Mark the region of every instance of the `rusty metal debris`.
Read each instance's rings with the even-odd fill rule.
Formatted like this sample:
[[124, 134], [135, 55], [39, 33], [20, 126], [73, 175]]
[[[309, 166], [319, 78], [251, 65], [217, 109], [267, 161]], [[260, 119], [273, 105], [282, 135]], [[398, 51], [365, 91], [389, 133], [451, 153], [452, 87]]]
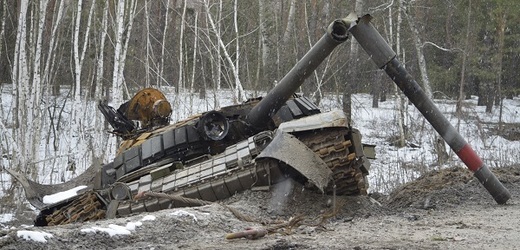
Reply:
[[289, 221], [280, 223], [274, 223], [276, 224], [265, 228], [249, 228], [243, 231], [226, 234], [225, 238], [229, 240], [234, 239], [243, 238], [250, 239], [254, 240], [265, 236], [269, 233], [291, 234], [292, 229], [299, 227], [302, 223], [302, 222], [305, 217], [302, 215], [298, 215], [289, 219]]
[[231, 239], [244, 238], [248, 239], [253, 240], [266, 236], [268, 232], [267, 230], [262, 228], [258, 229], [254, 229], [250, 228], [240, 232], [230, 233], [225, 236], [226, 239], [231, 240]]

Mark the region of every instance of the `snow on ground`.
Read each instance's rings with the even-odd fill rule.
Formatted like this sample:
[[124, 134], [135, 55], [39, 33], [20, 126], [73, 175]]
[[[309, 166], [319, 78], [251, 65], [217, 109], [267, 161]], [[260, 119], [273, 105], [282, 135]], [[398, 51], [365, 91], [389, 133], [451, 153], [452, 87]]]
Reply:
[[13, 220], [14, 215], [11, 213], [3, 213], [5, 214], [0, 214], [0, 223], [3, 223], [8, 222], [12, 220]]
[[52, 238], [53, 236], [52, 234], [40, 231], [18, 230], [20, 231], [17, 231], [17, 236], [26, 240], [31, 241], [41, 242], [43, 243], [47, 242], [48, 237], [49, 238]]
[[[153, 221], [157, 218], [153, 215], [144, 215], [140, 220], [136, 221], [131, 221], [127, 222], [125, 226], [114, 224], [110, 224], [105, 227], [101, 226], [94, 226], [80, 229], [80, 232], [87, 234], [93, 234], [102, 233], [106, 234], [111, 237], [118, 235], [129, 235], [136, 231], [140, 227], [141, 227], [144, 221]], [[27, 229], [21, 230], [16, 231], [17, 237], [29, 241], [33, 241], [42, 243], [46, 243], [48, 239], [53, 237], [52, 234], [31, 228], [31, 230]], [[194, 216], [194, 215], [184, 211], [184, 215], [177, 215], [182, 216], [188, 214]], [[183, 210], [179, 210], [178, 212]]]

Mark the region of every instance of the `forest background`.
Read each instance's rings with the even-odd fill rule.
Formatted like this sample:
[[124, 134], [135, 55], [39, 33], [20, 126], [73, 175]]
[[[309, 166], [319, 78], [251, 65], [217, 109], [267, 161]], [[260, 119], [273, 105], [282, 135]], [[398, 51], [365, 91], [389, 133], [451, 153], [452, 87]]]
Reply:
[[[95, 106], [100, 101], [107, 101], [116, 108], [141, 88], [154, 87], [170, 94], [173, 106], [177, 108], [172, 117], [174, 121], [193, 111], [193, 96], [208, 98], [205, 109], [217, 109], [224, 103], [215, 94], [222, 90], [230, 90], [233, 104], [264, 93], [279, 81], [324, 33], [325, 29], [334, 19], [345, 17], [351, 12], [372, 14], [374, 25], [397, 53], [400, 59], [430, 97], [457, 100], [457, 112], [463, 112], [463, 100], [477, 95], [479, 105], [486, 106], [487, 113], [500, 108], [504, 99], [520, 95], [519, 71], [520, 57], [520, 4], [515, 0], [348, 0], [271, 0], [125, 0], [0, 0], [0, 91], [6, 95], [0, 95], [0, 151], [2, 168], [16, 169], [41, 182], [52, 183], [63, 181], [94, 164], [100, 165], [111, 160], [115, 152], [117, 141], [106, 131], [111, 129]], [[401, 99], [404, 118], [406, 108], [405, 101], [382, 71], [378, 69], [352, 38], [348, 45], [340, 46], [333, 53], [302, 86], [301, 91], [319, 104], [325, 95], [334, 94], [348, 116], [352, 113], [352, 94], [371, 93], [374, 107], [391, 95]], [[402, 122], [399, 139], [402, 146], [406, 140], [406, 125]], [[2, 188], [3, 194], [14, 194], [14, 185]]]

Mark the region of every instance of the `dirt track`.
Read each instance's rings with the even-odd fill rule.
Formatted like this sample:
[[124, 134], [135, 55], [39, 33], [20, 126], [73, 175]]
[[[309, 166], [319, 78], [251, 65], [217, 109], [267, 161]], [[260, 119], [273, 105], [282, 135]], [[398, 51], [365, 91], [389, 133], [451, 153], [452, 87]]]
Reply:
[[[286, 182], [273, 187], [271, 192], [249, 191], [235, 196], [224, 202], [239, 211], [241, 215], [253, 218], [256, 222], [246, 222], [233, 215], [229, 209], [219, 204], [193, 208], [165, 210], [153, 214], [157, 219], [145, 222], [129, 235], [110, 236], [103, 232], [89, 233], [80, 230], [96, 227], [108, 227], [110, 223], [123, 226], [130, 222], [136, 222], [143, 218], [143, 214], [125, 218], [66, 226], [28, 229], [47, 232], [53, 235], [45, 244], [19, 238], [16, 233], [20, 228], [1, 232], [0, 249], [225, 249], [420, 249], [514, 249], [520, 247], [520, 205], [517, 199], [520, 195], [520, 166], [496, 169], [492, 170], [510, 191], [513, 197], [506, 205], [497, 205], [489, 194], [465, 168], [454, 168], [433, 172], [398, 189], [388, 196], [372, 194], [368, 197], [337, 197], [335, 203], [333, 197], [318, 194], [303, 188], [298, 183]], [[252, 228], [265, 228], [272, 229], [294, 217], [303, 219], [291, 227], [286, 226], [256, 240], [242, 239], [225, 240], [226, 234]], [[331, 213], [335, 204], [338, 209], [337, 213]]]

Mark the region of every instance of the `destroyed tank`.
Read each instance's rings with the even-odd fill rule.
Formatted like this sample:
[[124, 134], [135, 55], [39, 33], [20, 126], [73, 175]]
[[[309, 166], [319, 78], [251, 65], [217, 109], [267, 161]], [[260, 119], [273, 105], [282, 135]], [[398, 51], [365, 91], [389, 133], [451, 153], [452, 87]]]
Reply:
[[[99, 105], [101, 111], [114, 128], [113, 133], [124, 139], [113, 161], [102, 166], [92, 166], [79, 176], [64, 183], [53, 185], [43, 185], [30, 180], [19, 173], [5, 169], [23, 185], [27, 200], [41, 212], [34, 221], [36, 226], [55, 225], [117, 217], [146, 211], [150, 212], [168, 208], [201, 205], [225, 199], [239, 192], [250, 189], [268, 189], [272, 184], [291, 178], [318, 192], [337, 195], [360, 195], [367, 194], [369, 166], [367, 158], [374, 154], [365, 154], [359, 131], [353, 128], [342, 111], [321, 112], [308, 98], [294, 94], [304, 81], [333, 50], [336, 46], [347, 40], [348, 34], [352, 34], [380, 69], [384, 70], [437, 131], [499, 204], [504, 204], [512, 197], [508, 191], [443, 115], [397, 59], [396, 54], [372, 25], [370, 14], [359, 18], [355, 13], [330, 24], [325, 34], [265, 97], [248, 100], [243, 103], [195, 115], [185, 120], [169, 125], [168, 118], [171, 107], [162, 94], [150, 89], [137, 94], [137, 100], [142, 95], [147, 97], [136, 103], [125, 103], [117, 110], [103, 103]], [[45, 197], [52, 195], [59, 195], [68, 190], [76, 191], [73, 196], [51, 204], [47, 203]], [[132, 119], [138, 119], [144, 126], [138, 129]]]
[[[319, 192], [338, 195], [367, 195], [369, 164], [364, 152], [359, 131], [351, 127], [344, 113], [339, 110], [322, 112], [309, 98], [295, 94], [304, 81], [333, 50], [337, 46], [348, 39], [349, 28], [343, 21], [334, 21], [328, 28], [325, 34], [265, 97], [252, 99], [237, 105], [229, 106], [195, 115], [185, 120], [170, 124], [164, 121], [170, 107], [159, 97], [145, 105], [149, 112], [155, 112], [160, 119], [158, 123], [148, 116], [144, 128], [138, 129], [129, 112], [134, 112], [135, 104], [127, 103], [117, 110], [104, 103], [99, 103], [99, 108], [114, 128], [114, 133], [123, 139], [114, 161], [102, 166], [93, 166], [77, 177], [65, 183], [53, 185], [38, 184], [15, 172], [9, 171], [24, 187], [27, 200], [41, 212], [34, 221], [37, 226], [56, 225], [115, 217], [170, 208], [198, 205], [225, 199], [239, 192], [254, 188], [268, 190], [270, 186], [288, 178], [294, 179]], [[78, 190], [76, 195], [53, 204], [46, 204], [43, 197], [74, 188]]]

